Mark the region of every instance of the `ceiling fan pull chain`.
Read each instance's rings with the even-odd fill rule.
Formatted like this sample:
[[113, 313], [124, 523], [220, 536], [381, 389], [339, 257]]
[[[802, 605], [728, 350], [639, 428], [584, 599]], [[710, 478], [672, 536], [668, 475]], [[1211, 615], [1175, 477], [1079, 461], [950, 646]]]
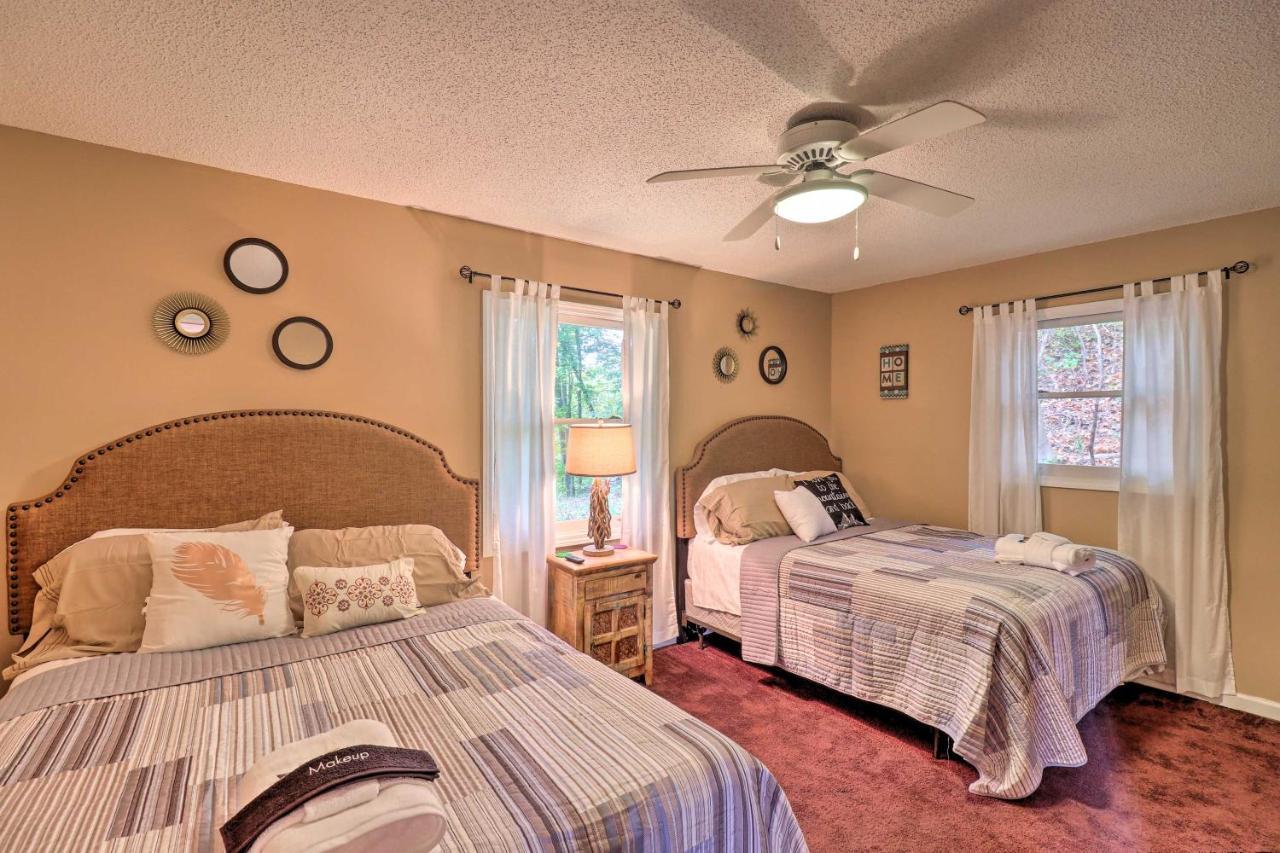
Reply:
[[774, 245], [775, 251], [780, 251], [781, 247], [781, 239], [779, 229], [779, 218], [776, 214], [773, 218], [775, 226], [775, 234]]
[[855, 210], [854, 214], [855, 230], [855, 239], [852, 257], [855, 262], [860, 259], [860, 210]]

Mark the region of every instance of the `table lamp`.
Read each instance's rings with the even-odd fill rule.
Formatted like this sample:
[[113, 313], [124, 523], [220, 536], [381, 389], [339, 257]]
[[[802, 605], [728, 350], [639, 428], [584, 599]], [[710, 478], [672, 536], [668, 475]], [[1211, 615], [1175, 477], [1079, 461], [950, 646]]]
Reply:
[[605, 542], [611, 534], [611, 516], [609, 508], [610, 477], [633, 474], [636, 470], [632, 430], [629, 424], [606, 423], [600, 422], [596, 424], [574, 424], [569, 427], [565, 473], [574, 476], [594, 477], [590, 498], [588, 533], [593, 545], [582, 548], [583, 555], [597, 557], [610, 555], [614, 549]]

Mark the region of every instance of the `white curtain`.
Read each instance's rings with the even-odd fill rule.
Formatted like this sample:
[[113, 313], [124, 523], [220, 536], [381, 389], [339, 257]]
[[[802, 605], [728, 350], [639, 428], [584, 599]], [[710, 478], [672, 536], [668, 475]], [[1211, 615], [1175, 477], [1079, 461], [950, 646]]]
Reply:
[[985, 535], [1000, 535], [1011, 532], [1028, 534], [1041, 529], [1041, 500], [1038, 476], [1037, 433], [1038, 414], [1036, 309], [1033, 299], [998, 306], [982, 306], [975, 309], [969, 459], [969, 528]]
[[553, 453], [554, 409], [553, 393], [558, 325], [559, 286], [517, 279], [513, 293], [502, 293], [497, 277], [483, 296], [484, 463], [482, 495], [485, 507], [486, 536], [493, 562], [494, 595], [544, 626], [547, 619], [547, 587], [546, 558], [554, 549], [554, 476]]
[[671, 513], [671, 481], [669, 439], [669, 402], [668, 304], [634, 297], [624, 297], [623, 314], [624, 416], [632, 426], [636, 452], [636, 473], [625, 480], [623, 487], [623, 540], [629, 545], [659, 555], [653, 570], [652, 640], [656, 645], [676, 637], [674, 590], [674, 534]]
[[1191, 692], [1213, 699], [1235, 691], [1229, 636], [1227, 561], [1224, 534], [1220, 372], [1222, 323], [1222, 275], [1217, 270], [1207, 273], [1207, 285], [1201, 288], [1198, 275], [1172, 277], [1169, 293], [1155, 294], [1151, 281], [1124, 286], [1124, 365], [1122, 454], [1118, 525], [1118, 549], [1136, 560], [1158, 585], [1166, 608], [1166, 645], [1171, 666], [1154, 680], [1167, 682], [1180, 693]]

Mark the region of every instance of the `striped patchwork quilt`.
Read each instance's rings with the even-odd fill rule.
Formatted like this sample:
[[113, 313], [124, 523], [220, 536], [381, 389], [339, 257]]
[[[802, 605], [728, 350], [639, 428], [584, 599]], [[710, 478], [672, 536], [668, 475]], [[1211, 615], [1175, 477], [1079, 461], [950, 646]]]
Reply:
[[0, 701], [0, 846], [5, 850], [220, 850], [217, 829], [235, 807], [238, 781], [259, 755], [353, 719], [373, 717], [389, 725], [403, 746], [429, 750], [442, 770], [437, 785], [447, 810], [449, 829], [441, 849], [453, 851], [568, 850], [805, 850], [805, 843], [784, 792], [766, 768], [732, 741], [633, 682], [593, 661], [496, 601], [485, 599], [440, 605], [415, 618], [303, 640], [291, 637], [190, 652], [110, 655], [30, 676]]
[[895, 708], [952, 736], [955, 750], [979, 771], [972, 793], [1013, 799], [1035, 792], [1047, 766], [1080, 766], [1088, 760], [1075, 723], [1120, 683], [1164, 666], [1163, 614], [1159, 593], [1137, 565], [1116, 553], [1099, 549], [1097, 567], [1075, 577], [1050, 569], [994, 563], [993, 539], [962, 531], [878, 520], [871, 528], [855, 528], [810, 546], [780, 540], [745, 553], [742, 568], [744, 659], [776, 666], [858, 698]]

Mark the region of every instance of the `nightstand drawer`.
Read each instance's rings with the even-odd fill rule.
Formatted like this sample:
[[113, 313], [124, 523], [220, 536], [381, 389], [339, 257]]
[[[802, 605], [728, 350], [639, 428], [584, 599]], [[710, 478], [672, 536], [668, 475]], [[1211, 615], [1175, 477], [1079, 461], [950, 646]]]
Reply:
[[606, 577], [587, 580], [584, 585], [584, 594], [586, 599], [596, 599], [636, 591], [642, 591], [646, 589], [648, 572], [645, 568], [637, 571], [628, 572], [621, 574], [611, 574]]

